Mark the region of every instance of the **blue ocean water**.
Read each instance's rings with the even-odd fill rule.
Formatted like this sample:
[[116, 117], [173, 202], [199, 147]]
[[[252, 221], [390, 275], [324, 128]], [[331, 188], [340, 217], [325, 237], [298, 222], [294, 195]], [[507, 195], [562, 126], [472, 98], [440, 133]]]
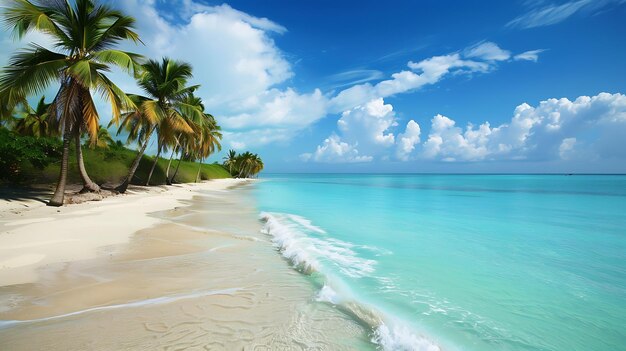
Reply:
[[561, 350], [565, 351], [626, 350], [626, 176], [559, 175], [268, 175], [253, 190], [265, 224], [265, 230], [285, 257], [319, 286], [319, 303], [333, 303], [373, 326], [371, 338], [386, 350]]

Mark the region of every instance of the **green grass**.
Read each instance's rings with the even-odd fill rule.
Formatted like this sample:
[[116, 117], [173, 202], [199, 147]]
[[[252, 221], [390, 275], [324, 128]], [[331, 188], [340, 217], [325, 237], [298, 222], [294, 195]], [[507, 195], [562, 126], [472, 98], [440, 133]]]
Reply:
[[[83, 148], [85, 166], [89, 175], [96, 183], [101, 184], [105, 183], [113, 185], [119, 184], [127, 174], [129, 168], [137, 152], [133, 150], [115, 146], [109, 149], [95, 149]], [[48, 166], [41, 171], [28, 164], [23, 164], [22, 182], [33, 184], [53, 184], [58, 180], [60, 165], [60, 161]], [[220, 164], [203, 164], [200, 176], [201, 180], [225, 178], [231, 178], [230, 173]], [[195, 182], [199, 164], [195, 162], [182, 161], [175, 182]], [[145, 185], [146, 180], [154, 158], [144, 155], [133, 180], [133, 184]], [[151, 179], [151, 185], [165, 184], [165, 172], [169, 159], [161, 158], [157, 164]], [[68, 176], [68, 183], [80, 183], [81, 179], [77, 167], [75, 154], [73, 150], [70, 155], [70, 165]], [[178, 160], [173, 160], [170, 172], [170, 177], [174, 173]]]

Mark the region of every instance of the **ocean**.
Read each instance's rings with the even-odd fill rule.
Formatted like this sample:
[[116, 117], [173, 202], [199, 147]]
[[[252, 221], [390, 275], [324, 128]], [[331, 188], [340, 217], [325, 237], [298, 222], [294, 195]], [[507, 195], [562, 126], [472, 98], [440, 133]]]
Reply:
[[383, 350], [466, 350], [470, 351], [541, 350], [583, 351], [605, 350], [626, 350], [626, 175], [353, 175], [331, 174], [289, 175], [265, 175], [251, 189], [263, 223], [263, 231], [289, 263], [307, 277], [318, 290], [316, 300], [321, 304], [327, 304], [371, 327], [371, 339]]

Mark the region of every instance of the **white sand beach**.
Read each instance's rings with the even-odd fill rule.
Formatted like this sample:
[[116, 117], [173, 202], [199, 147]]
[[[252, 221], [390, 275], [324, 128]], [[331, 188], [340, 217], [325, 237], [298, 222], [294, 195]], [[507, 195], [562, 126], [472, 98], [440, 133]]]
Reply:
[[245, 196], [245, 190], [226, 190], [251, 181], [228, 179], [166, 187], [154, 187], [147, 191], [136, 188], [127, 195], [110, 197], [101, 201], [51, 208], [37, 202], [3, 202], [0, 214], [0, 350], [45, 350], [227, 349], [329, 349], [372, 348], [366, 327], [337, 311], [332, 305], [316, 302], [316, 289], [277, 254], [268, 239], [260, 233], [256, 209]]

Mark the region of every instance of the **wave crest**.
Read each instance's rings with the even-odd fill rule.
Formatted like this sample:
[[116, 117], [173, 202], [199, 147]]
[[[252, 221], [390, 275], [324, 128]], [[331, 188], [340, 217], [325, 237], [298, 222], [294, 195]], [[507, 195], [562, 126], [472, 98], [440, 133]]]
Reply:
[[265, 223], [262, 229], [262, 233], [269, 235], [273, 243], [279, 250], [283, 256], [292, 262], [297, 269], [307, 274], [321, 270], [323, 265], [332, 265], [348, 276], [355, 278], [366, 276], [373, 272], [376, 261], [363, 258], [354, 250], [357, 246], [351, 243], [331, 238], [325, 237], [326, 231], [314, 225], [308, 220], [302, 217], [290, 214], [262, 212], [260, 217]]
[[[273, 243], [285, 258], [291, 261], [294, 267], [304, 273], [309, 274], [317, 271], [324, 276], [326, 282], [315, 297], [317, 301], [331, 303], [348, 315], [371, 328], [372, 332], [372, 342], [378, 345], [382, 350], [397, 351], [409, 350], [420, 351], [440, 351], [439, 347], [428, 339], [413, 332], [402, 322], [393, 318], [389, 318], [377, 308], [370, 306], [355, 299], [343, 281], [333, 274], [333, 268], [352, 278], [358, 278], [370, 275], [374, 271], [374, 267], [377, 262], [359, 257], [355, 249], [359, 249], [371, 251], [377, 254], [392, 254], [374, 247], [362, 246], [328, 237], [326, 231], [317, 226], [313, 225], [311, 221], [303, 217], [291, 214], [262, 212], [259, 216], [264, 223], [262, 233], [270, 236]], [[337, 291], [336, 287], [342, 288]]]

